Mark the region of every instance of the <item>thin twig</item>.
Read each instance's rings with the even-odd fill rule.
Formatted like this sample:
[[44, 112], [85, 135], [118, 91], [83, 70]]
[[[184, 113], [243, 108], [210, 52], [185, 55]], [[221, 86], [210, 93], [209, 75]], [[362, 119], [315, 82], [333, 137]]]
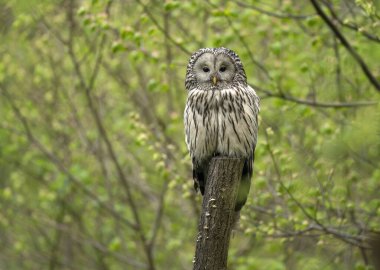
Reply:
[[352, 23], [347, 23], [342, 20], [335, 11], [332, 6], [332, 4], [326, 1], [326, 3], [325, 3], [329, 10], [331, 15], [332, 15], [333, 19], [343, 26], [345, 27], [361, 34], [369, 40], [379, 43], [380, 43], [380, 37], [374, 35], [362, 29], [357, 25]]
[[142, 7], [144, 11], [153, 23], [158, 29], [158, 30], [166, 36], [170, 42], [171, 42], [179, 48], [180, 50], [189, 55], [192, 53], [188, 50], [182, 45], [173, 39], [158, 22], [155, 18], [152, 13], [149, 9], [141, 0], [137, 0], [137, 1]]
[[[268, 71], [263, 64], [262, 64], [255, 59], [251, 50], [249, 47], [248, 43], [247, 43], [242, 35], [241, 35], [239, 30], [235, 28], [231, 20], [228, 16], [224, 15], [224, 17], [226, 20], [228, 24], [240, 41], [246, 50], [253, 64], [257, 66], [266, 76], [268, 79], [272, 80], [272, 79]], [[213, 8], [217, 8], [218, 6], [209, 1], [206, 2]]]
[[[320, 102], [313, 100], [309, 100], [299, 99], [284, 93], [275, 93], [271, 91], [262, 88], [256, 85], [251, 84], [254, 89], [265, 94], [266, 97], [278, 98], [279, 99], [313, 107], [330, 108], [340, 109], [343, 108], [349, 108], [378, 105], [377, 104], [379, 103], [375, 101], [365, 101], [337, 103], [338, 102]], [[260, 97], [263, 99], [264, 95]]]
[[136, 228], [135, 224], [119, 215], [118, 213], [98, 198], [96, 194], [94, 193], [81, 183], [81, 181], [74, 177], [58, 158], [52, 152], [48, 151], [34, 135], [30, 127], [28, 122], [25, 117], [21, 114], [20, 110], [14, 102], [12, 98], [9, 94], [5, 87], [0, 85], [3, 94], [11, 106], [16, 116], [21, 123], [25, 131], [25, 135], [32, 144], [55, 165], [60, 172], [67, 176], [69, 180], [75, 184], [82, 192], [97, 203], [100, 207], [104, 209], [117, 219], [122, 221], [126, 225], [135, 230]]
[[[137, 206], [133, 198], [129, 182], [124, 172], [116, 154], [113, 145], [110, 140], [106, 129], [103, 124], [102, 120], [96, 107], [92, 100], [91, 91], [93, 90], [98, 73], [102, 62], [103, 52], [102, 53], [106, 39], [106, 35], [102, 35], [95, 61], [95, 65], [92, 71], [89, 81], [87, 83], [81, 70], [81, 68], [73, 48], [73, 33], [75, 26], [72, 7], [68, 10], [68, 18], [70, 25], [68, 48], [69, 55], [79, 80], [80, 86], [84, 89], [88, 105], [97, 127], [100, 134], [105, 143], [106, 148], [115, 167], [121, 183], [125, 190], [128, 203], [132, 212], [133, 217], [135, 221], [136, 231], [138, 234], [147, 257], [149, 268], [151, 270], [155, 269], [152, 250], [148, 246], [146, 237], [143, 231], [142, 225]], [[110, 1], [106, 8], [106, 12], [108, 15], [112, 1]]]
[[371, 72], [368, 67], [364, 61], [343, 35], [338, 29], [336, 26], [329, 18], [322, 9], [318, 3], [318, 0], [310, 0], [316, 11], [323, 20], [335, 34], [342, 44], [360, 66], [365, 75], [373, 86], [374, 86], [376, 90], [380, 92], [380, 83]]
[[[316, 216], [311, 215], [306, 209], [303, 204], [300, 203], [286, 185], [280, 180], [279, 183], [289, 196], [290, 198], [307, 218], [317, 224], [314, 225], [316, 230], [319, 230], [324, 232], [351, 245], [361, 248], [367, 249], [369, 248], [365, 243], [364, 245], [365, 238], [357, 235], [353, 235], [346, 233], [334, 228], [328, 227], [318, 220]], [[268, 141], [268, 150], [277, 174], [280, 175], [280, 170], [274, 154]]]
[[278, 18], [283, 19], [287, 19], [304, 20], [312, 17], [316, 15], [315, 14], [303, 15], [298, 15], [286, 13], [277, 13], [265, 10], [254, 5], [239, 1], [235, 1], [235, 2], [238, 6], [247, 8], [258, 11], [259, 12], [269, 16]]

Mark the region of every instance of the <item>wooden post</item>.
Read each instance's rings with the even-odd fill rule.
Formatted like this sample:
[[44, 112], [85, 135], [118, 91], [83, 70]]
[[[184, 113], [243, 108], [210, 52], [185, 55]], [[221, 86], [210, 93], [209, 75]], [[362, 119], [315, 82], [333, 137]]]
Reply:
[[373, 233], [368, 236], [369, 240], [370, 247], [371, 251], [372, 258], [372, 262], [375, 270], [380, 270], [380, 234], [378, 233]]
[[227, 260], [230, 237], [231, 232], [236, 214], [234, 209], [238, 191], [244, 162], [243, 159], [223, 157], [216, 157], [211, 160], [209, 168], [203, 200], [202, 209], [198, 230], [198, 236], [196, 242], [196, 247], [193, 270], [227, 270]]

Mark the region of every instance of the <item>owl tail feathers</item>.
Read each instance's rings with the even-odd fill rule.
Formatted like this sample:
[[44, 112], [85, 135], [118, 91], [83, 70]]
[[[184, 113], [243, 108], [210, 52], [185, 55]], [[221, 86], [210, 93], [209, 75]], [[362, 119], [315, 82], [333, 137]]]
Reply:
[[243, 174], [240, 184], [237, 197], [235, 206], [235, 210], [236, 212], [240, 211], [245, 204], [247, 200], [247, 199], [251, 184], [251, 178], [249, 174], [245, 175]]
[[237, 231], [239, 228], [240, 222], [239, 224], [240, 218], [240, 211], [235, 211], [234, 214], [233, 218], [232, 229], [233, 231]]
[[198, 191], [198, 188], [203, 196], [204, 195], [205, 185], [205, 179], [203, 171], [201, 171], [193, 169], [194, 190]]
[[239, 188], [234, 210], [235, 210], [233, 218], [232, 229], [233, 231], [237, 231], [239, 227], [240, 223], [239, 224], [240, 216], [240, 211], [245, 204], [247, 200], [248, 194], [250, 189], [251, 181], [251, 175], [249, 174], [244, 174], [244, 171], [242, 176]]

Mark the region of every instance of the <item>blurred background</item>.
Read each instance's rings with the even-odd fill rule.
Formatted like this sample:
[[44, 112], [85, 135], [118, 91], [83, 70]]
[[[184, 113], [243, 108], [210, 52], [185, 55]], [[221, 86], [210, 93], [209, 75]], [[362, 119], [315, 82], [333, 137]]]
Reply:
[[306, 269], [310, 270], [373, 269], [369, 237], [380, 232], [380, 82], [380, 5], [378, 1], [362, 0], [320, 0], [182, 1], [130, 0], [98, 1], [94, 0], [10, 1], [0, 0], [0, 269], [191, 269], [201, 200], [192, 187], [191, 164], [184, 140], [183, 112], [187, 94], [184, 87], [186, 66], [191, 53], [202, 47], [228, 47], [237, 52], [244, 64], [249, 84], [255, 88], [261, 99], [260, 129], [250, 195], [241, 215], [240, 225], [231, 242], [229, 256], [229, 269], [242, 270]]

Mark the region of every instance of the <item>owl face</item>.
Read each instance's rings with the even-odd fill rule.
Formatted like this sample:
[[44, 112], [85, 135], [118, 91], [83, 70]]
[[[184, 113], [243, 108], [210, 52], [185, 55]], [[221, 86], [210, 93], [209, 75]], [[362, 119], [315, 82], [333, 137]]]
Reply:
[[217, 87], [219, 85], [225, 85], [231, 84], [235, 75], [236, 71], [235, 65], [230, 57], [225, 54], [220, 54], [204, 53], [197, 59], [194, 65], [193, 72], [197, 81], [203, 88], [206, 86], [213, 88]]
[[221, 47], [223, 48], [209, 48], [201, 49], [194, 53], [190, 59], [187, 70], [187, 74], [185, 84], [186, 87], [189, 91], [195, 88], [202, 90], [214, 90], [230, 88], [235, 84], [240, 83], [246, 84], [246, 76], [241, 62], [237, 54], [231, 50]]

